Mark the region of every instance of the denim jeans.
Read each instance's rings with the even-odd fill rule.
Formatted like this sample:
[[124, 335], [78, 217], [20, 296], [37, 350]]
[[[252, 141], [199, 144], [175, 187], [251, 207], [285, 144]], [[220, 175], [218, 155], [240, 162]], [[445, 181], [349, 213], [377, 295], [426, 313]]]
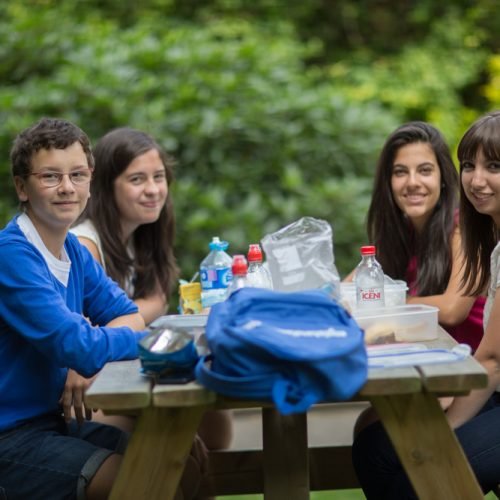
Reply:
[[[353, 442], [353, 464], [360, 483], [368, 500], [417, 500], [417, 497], [391, 443], [380, 422], [377, 422], [362, 430]], [[484, 493], [488, 492], [500, 483], [500, 397], [499, 393], [494, 393], [479, 414], [454, 431]]]
[[113, 453], [123, 453], [129, 437], [125, 433], [111, 426], [86, 421], [81, 427], [74, 420], [68, 426], [60, 415], [42, 417], [11, 430], [0, 433], [0, 500], [35, 500], [84, 499], [87, 485], [106, 458]]

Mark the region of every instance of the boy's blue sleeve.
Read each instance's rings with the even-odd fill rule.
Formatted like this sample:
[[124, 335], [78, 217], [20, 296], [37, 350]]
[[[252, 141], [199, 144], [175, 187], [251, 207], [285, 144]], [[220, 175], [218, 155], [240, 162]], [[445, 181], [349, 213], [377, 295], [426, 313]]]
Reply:
[[86, 247], [78, 243], [78, 261], [81, 264], [78, 268], [78, 273], [83, 276], [84, 290], [83, 311], [84, 315], [90, 319], [93, 324], [105, 325], [115, 318], [121, 316], [138, 312], [138, 307], [117, 284], [117, 283], [107, 276], [101, 265], [97, 263]]
[[[61, 293], [41, 254], [29, 244], [3, 242], [0, 246], [0, 258], [3, 262], [0, 273], [0, 335], [18, 335], [40, 352], [51, 359], [57, 366], [71, 368], [85, 376], [91, 376], [101, 369], [107, 361], [136, 358], [138, 354], [137, 341], [144, 336], [146, 332], [136, 332], [126, 327], [109, 328], [92, 326], [75, 306], [73, 311], [67, 304], [72, 302], [78, 305], [82, 291], [78, 288], [79, 276], [71, 276], [67, 291]], [[97, 288], [90, 295], [90, 308], [99, 311], [98, 315], [104, 322], [109, 315], [103, 310], [109, 306], [113, 310], [127, 314], [136, 310], [127, 298], [118, 293], [114, 297], [98, 287], [99, 283], [95, 283]], [[97, 306], [97, 301], [101, 299], [110, 301]]]

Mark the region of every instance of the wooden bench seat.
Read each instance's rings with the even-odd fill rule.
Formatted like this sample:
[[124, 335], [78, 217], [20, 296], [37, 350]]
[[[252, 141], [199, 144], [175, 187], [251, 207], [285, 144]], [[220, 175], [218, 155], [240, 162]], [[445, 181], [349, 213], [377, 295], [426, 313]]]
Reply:
[[[209, 455], [209, 472], [202, 485], [201, 492], [202, 496], [208, 496], [263, 493], [264, 489], [263, 458], [263, 450], [226, 450], [222, 451], [212, 451]], [[359, 484], [351, 464], [351, 446], [311, 447], [309, 451], [310, 479], [310, 491], [360, 488]]]

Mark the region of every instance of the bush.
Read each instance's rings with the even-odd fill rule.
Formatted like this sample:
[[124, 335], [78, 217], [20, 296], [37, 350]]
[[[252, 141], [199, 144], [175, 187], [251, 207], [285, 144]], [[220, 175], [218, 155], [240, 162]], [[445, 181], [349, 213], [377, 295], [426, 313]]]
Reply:
[[[488, 52], [482, 45], [486, 34], [475, 26], [472, 16], [464, 17], [461, 11], [449, 8], [443, 16], [434, 21], [429, 33], [426, 37], [403, 45], [398, 53], [390, 55], [380, 54], [372, 61], [367, 57], [360, 57], [358, 61], [340, 61], [332, 64], [330, 69], [331, 79], [340, 82], [344, 94], [360, 102], [377, 102], [382, 103], [400, 116], [403, 121], [417, 119], [429, 121], [437, 126], [442, 131], [453, 148], [469, 124], [472, 116], [477, 113], [471, 112], [470, 107], [486, 106], [475, 89], [487, 62]], [[469, 89], [473, 97], [464, 96]]]
[[[151, 132], [178, 161], [174, 191], [178, 225], [177, 250], [183, 275], [189, 279], [208, 250], [208, 242], [215, 234], [231, 242], [231, 253], [246, 251], [248, 244], [304, 215], [327, 219], [334, 229], [337, 264], [341, 273], [348, 273], [358, 260], [357, 246], [365, 240], [364, 217], [368, 206], [374, 158], [387, 133], [397, 124], [395, 116], [374, 103], [357, 103], [338, 90], [335, 81], [327, 81], [318, 68], [307, 68], [302, 61], [314, 54], [317, 44], [301, 45], [288, 25], [279, 25], [272, 31], [241, 21], [214, 21], [205, 26], [175, 23], [161, 20], [142, 21], [127, 29], [119, 29], [112, 23], [96, 19], [72, 25], [70, 17], [61, 22], [53, 11], [25, 12], [13, 18], [15, 36], [8, 35], [6, 25], [0, 21], [0, 44], [4, 54], [16, 53], [23, 62], [18, 67], [12, 54], [3, 64], [0, 97], [4, 110], [0, 128], [1, 158], [7, 158], [8, 146], [14, 134], [43, 115], [57, 115], [77, 122], [94, 140], [112, 127], [128, 125]], [[21, 33], [29, 21], [31, 37]], [[5, 182], [8, 169], [3, 163], [1, 172]]]

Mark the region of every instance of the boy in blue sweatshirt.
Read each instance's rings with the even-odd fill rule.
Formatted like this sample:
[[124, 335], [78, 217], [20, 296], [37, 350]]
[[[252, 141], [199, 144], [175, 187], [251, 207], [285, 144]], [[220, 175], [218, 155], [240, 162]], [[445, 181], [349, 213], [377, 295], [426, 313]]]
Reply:
[[[117, 428], [88, 421], [91, 412], [83, 406], [83, 393], [90, 380], [108, 361], [137, 358], [137, 341], [145, 335], [145, 324], [133, 302], [105, 273], [88, 252], [68, 230], [87, 204], [94, 162], [88, 137], [81, 129], [66, 120], [45, 118], [17, 135], [11, 151], [11, 167], [16, 190], [22, 209], [0, 233], [0, 497], [26, 499], [106, 498], [118, 471], [127, 436]], [[71, 407], [75, 410], [77, 421], [70, 419]]]

